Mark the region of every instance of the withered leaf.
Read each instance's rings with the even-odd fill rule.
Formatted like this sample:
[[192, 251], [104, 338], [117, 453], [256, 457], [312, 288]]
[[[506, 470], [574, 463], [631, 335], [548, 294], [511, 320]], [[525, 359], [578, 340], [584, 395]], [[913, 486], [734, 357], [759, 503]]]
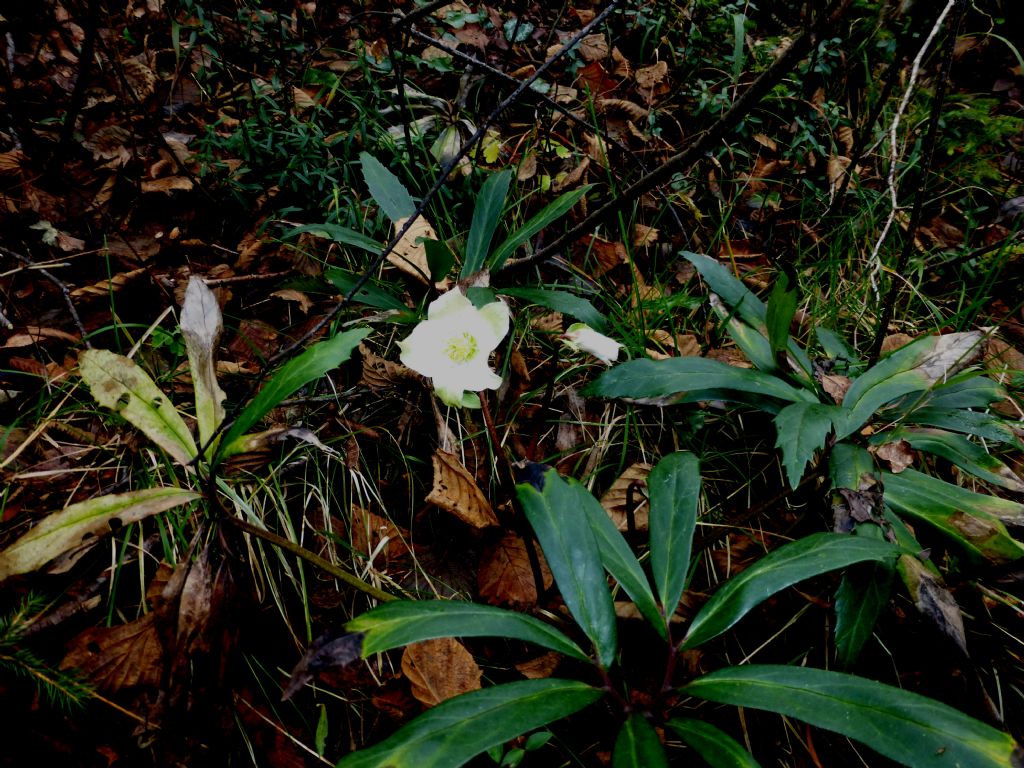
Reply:
[[410, 682], [413, 696], [427, 707], [431, 707], [455, 696], [481, 688], [482, 671], [466, 648], [454, 638], [438, 638], [408, 645], [402, 656], [402, 672]]
[[326, 673], [345, 669], [361, 659], [363, 633], [346, 633], [337, 638], [325, 634], [317, 638], [293, 670], [286, 688], [282, 696], [283, 701], [288, 700], [308, 682], [314, 679], [318, 680]]
[[408, 538], [408, 533], [390, 521], [354, 504], [351, 509], [350, 538], [354, 550], [374, 559], [374, 563], [377, 568], [382, 568], [389, 562], [407, 555], [409, 550], [405, 542]]
[[454, 515], [464, 522], [479, 529], [498, 525], [498, 520], [489, 502], [470, 474], [461, 463], [456, 455], [437, 449], [432, 458], [434, 475], [433, 488], [426, 498], [426, 502], [437, 506]]
[[[388, 261], [405, 273], [424, 283], [429, 283], [430, 269], [425, 248], [420, 239], [438, 240], [437, 235], [428, 221], [422, 216], [415, 220], [409, 229], [402, 237], [388, 256]], [[394, 222], [394, 229], [395, 233], [401, 230], [408, 219], [404, 218]]]
[[409, 369], [398, 363], [390, 361], [374, 353], [364, 344], [360, 344], [359, 348], [362, 364], [362, 375], [360, 383], [377, 392], [393, 389], [400, 381], [410, 379], [413, 375]]
[[898, 565], [918, 610], [946, 636], [958, 646], [963, 653], [967, 654], [966, 639], [962, 616], [957, 602], [938, 576], [926, 568], [917, 558], [910, 555], [901, 555]]
[[833, 400], [837, 404], [842, 404], [844, 397], [852, 384], [852, 380], [848, 377], [834, 374], [823, 374], [821, 377], [821, 384], [823, 389]]
[[626, 531], [628, 526], [627, 509], [631, 496], [634, 507], [633, 512], [636, 530], [643, 531], [648, 529], [648, 509], [646, 491], [646, 480], [652, 468], [650, 463], [634, 463], [621, 474], [601, 497], [600, 502], [620, 531]]
[[913, 465], [916, 455], [909, 442], [903, 439], [899, 439], [870, 449], [879, 459], [887, 463], [893, 473], [899, 473]]
[[112, 627], [98, 627], [89, 629], [82, 633], [72, 642], [70, 651], [61, 662], [61, 669], [75, 668], [83, 674], [99, 689], [108, 693], [114, 693], [124, 688], [136, 686], [156, 686], [160, 684], [162, 673], [164, 649], [156, 624], [157, 613], [149, 613], [129, 623]]
[[516, 669], [527, 678], [531, 679], [550, 678], [562, 659], [561, 654], [551, 651], [535, 658], [515, 665]]
[[[509, 605], [518, 609], [536, 605], [538, 596], [534, 577], [525, 543], [515, 532], [508, 531], [499, 542], [489, 547], [483, 554], [478, 575], [478, 590], [481, 597], [489, 603], [497, 605]], [[545, 589], [552, 583], [552, 577], [542, 556], [538, 554]]]

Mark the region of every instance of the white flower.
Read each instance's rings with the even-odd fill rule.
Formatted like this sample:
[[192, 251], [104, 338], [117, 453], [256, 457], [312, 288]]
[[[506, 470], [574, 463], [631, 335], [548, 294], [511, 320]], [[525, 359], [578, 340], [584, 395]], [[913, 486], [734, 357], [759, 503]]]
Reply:
[[584, 323], [573, 323], [561, 337], [563, 343], [573, 351], [581, 351], [592, 355], [608, 365], [618, 359], [622, 345], [616, 341], [596, 331]]
[[473, 393], [486, 389], [497, 389], [503, 380], [489, 368], [488, 357], [508, 332], [510, 320], [509, 307], [502, 301], [493, 302], [479, 309], [456, 287], [442, 295], [428, 306], [427, 320], [421, 322], [405, 340], [399, 342], [400, 358], [403, 364], [421, 374], [431, 378], [438, 397], [449, 406], [480, 407], [479, 398]]

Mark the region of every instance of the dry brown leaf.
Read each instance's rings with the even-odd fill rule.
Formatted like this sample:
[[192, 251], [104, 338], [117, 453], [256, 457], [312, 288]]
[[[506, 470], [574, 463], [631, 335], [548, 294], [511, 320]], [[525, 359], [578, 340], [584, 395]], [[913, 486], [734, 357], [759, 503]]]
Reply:
[[559, 193], [565, 190], [576, 186], [584, 176], [589, 167], [591, 160], [589, 156], [585, 156], [579, 164], [553, 185], [552, 191]]
[[630, 77], [632, 73], [632, 65], [619, 50], [617, 47], [613, 47], [611, 53], [612, 59], [615, 65], [612, 70], [612, 74], [624, 78]]
[[753, 139], [760, 145], [773, 152], [777, 151], [777, 143], [770, 137], [763, 133], [758, 133], [753, 136]]
[[597, 263], [594, 267], [594, 276], [599, 277], [618, 266], [628, 263], [629, 257], [624, 244], [620, 242], [612, 242], [599, 237], [587, 236], [580, 239], [580, 244], [588, 250]]
[[662, 60], [653, 65], [636, 70], [635, 77], [638, 92], [645, 102], [651, 104], [659, 94], [667, 90], [667, 86], [664, 81], [668, 71], [667, 61]]
[[[538, 596], [536, 586], [525, 543], [519, 536], [510, 531], [505, 533], [502, 539], [484, 552], [478, 574], [478, 589], [480, 596], [490, 604], [499, 605], [508, 605], [514, 608], [524, 608], [536, 605]], [[552, 577], [542, 556], [538, 554], [545, 589], [552, 583]]]
[[23, 168], [23, 164], [27, 159], [26, 155], [20, 150], [11, 150], [6, 152], [0, 153], [0, 176], [15, 176], [20, 174]]
[[169, 195], [175, 191], [191, 191], [194, 185], [190, 178], [182, 176], [171, 176], [148, 180], [141, 181], [141, 191], [144, 193], [164, 193]]
[[655, 228], [640, 224], [635, 224], [633, 229], [632, 238], [632, 244], [634, 248], [647, 247], [657, 243], [659, 238], [659, 230]]
[[600, 60], [606, 58], [610, 52], [610, 48], [607, 39], [603, 33], [596, 33], [587, 36], [582, 39], [579, 44], [578, 50], [581, 57], [584, 61], [589, 62]]
[[74, 668], [83, 674], [98, 688], [107, 693], [113, 693], [125, 688], [139, 685], [156, 687], [161, 683], [164, 650], [156, 624], [156, 613], [150, 613], [129, 623], [110, 627], [99, 627], [88, 629], [72, 641], [70, 650], [60, 664], [63, 669]]
[[649, 110], [633, 102], [623, 99], [615, 99], [608, 98], [598, 100], [595, 105], [597, 113], [602, 115], [607, 114], [616, 114], [623, 115], [634, 121], [643, 120], [648, 116]]
[[[407, 232], [401, 238], [387, 258], [394, 265], [402, 271], [423, 283], [429, 284], [430, 271], [425, 248], [422, 243], [418, 242], [421, 238], [425, 239], [438, 240], [437, 235], [428, 221], [422, 216], [415, 221]], [[394, 223], [394, 232], [397, 233], [409, 219], [403, 217]]]
[[530, 324], [531, 328], [542, 333], [561, 333], [563, 330], [563, 315], [559, 312], [551, 312], [531, 317]]
[[408, 380], [414, 376], [413, 372], [403, 365], [388, 360], [370, 351], [366, 344], [361, 344], [359, 348], [362, 362], [362, 374], [360, 383], [377, 392], [390, 390], [398, 386], [400, 382]]
[[[406, 542], [408, 538], [407, 532], [385, 518], [354, 504], [351, 509], [350, 533], [351, 545], [354, 550], [374, 559], [375, 566], [380, 570], [390, 562], [401, 558], [410, 552]], [[378, 559], [383, 556], [383, 563]]]
[[157, 76], [149, 66], [137, 56], [123, 61], [123, 69], [126, 82], [138, 101], [143, 101], [154, 93], [157, 80]]
[[899, 439], [879, 446], [870, 446], [869, 451], [888, 464], [893, 474], [898, 474], [913, 465], [916, 455], [909, 442], [903, 439]]
[[24, 332], [12, 334], [4, 344], [5, 348], [30, 346], [46, 339], [57, 339], [74, 343], [78, 343], [78, 337], [74, 335], [58, 329], [37, 327], [38, 326], [26, 326]]
[[849, 126], [841, 126], [837, 131], [837, 138], [843, 149], [843, 154], [847, 156], [852, 156], [854, 145], [854, 136], [852, 128]]
[[404, 651], [401, 664], [403, 674], [410, 682], [413, 696], [428, 708], [461, 694], [480, 689], [481, 685], [482, 670], [462, 644], [452, 638], [438, 638], [410, 644]]
[[601, 497], [600, 503], [620, 531], [626, 531], [628, 526], [627, 517], [627, 507], [631, 496], [634, 507], [633, 514], [636, 530], [643, 531], [648, 530], [648, 508], [646, 490], [646, 481], [652, 467], [649, 463], [634, 463], [621, 474]]
[[433, 470], [433, 486], [425, 501], [451, 513], [470, 526], [480, 529], [498, 525], [498, 520], [489, 502], [470, 474], [455, 455], [438, 449], [432, 456]]
[[303, 314], [307, 314], [313, 303], [312, 299], [305, 293], [294, 289], [283, 289], [270, 293], [270, 295], [286, 301], [297, 303], [300, 310]]
[[551, 677], [563, 657], [555, 651], [550, 651], [542, 655], [533, 659], [515, 665], [515, 668], [525, 677], [529, 679], [539, 679]]
[[851, 161], [848, 157], [830, 154], [828, 159], [827, 170], [828, 182], [831, 188], [837, 187], [842, 179]]
[[833, 374], [825, 374], [821, 376], [821, 385], [825, 392], [833, 399], [836, 404], [842, 404], [844, 397], [852, 384], [852, 380], [845, 376]]
[[460, 42], [478, 48], [482, 51], [486, 49], [488, 42], [487, 34], [479, 24], [468, 24], [460, 29], [453, 30], [452, 33]]
[[912, 336], [902, 333], [896, 333], [885, 336], [881, 348], [881, 354], [885, 355], [908, 344], [914, 340]]

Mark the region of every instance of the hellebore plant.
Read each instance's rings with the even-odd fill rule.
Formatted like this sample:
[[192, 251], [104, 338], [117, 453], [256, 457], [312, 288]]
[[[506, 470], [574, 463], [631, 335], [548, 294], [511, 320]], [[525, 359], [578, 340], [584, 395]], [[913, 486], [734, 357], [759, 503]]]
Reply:
[[479, 398], [475, 393], [487, 389], [498, 389], [503, 379], [489, 368], [489, 356], [509, 331], [510, 315], [508, 305], [499, 300], [477, 309], [458, 287], [440, 297], [430, 304], [426, 320], [420, 323], [406, 339], [399, 342], [401, 360], [406, 366], [431, 379], [438, 397], [448, 406], [480, 408]]
[[573, 323], [561, 337], [562, 343], [572, 351], [587, 353], [609, 366], [618, 359], [622, 345], [613, 339], [600, 333], [584, 323]]

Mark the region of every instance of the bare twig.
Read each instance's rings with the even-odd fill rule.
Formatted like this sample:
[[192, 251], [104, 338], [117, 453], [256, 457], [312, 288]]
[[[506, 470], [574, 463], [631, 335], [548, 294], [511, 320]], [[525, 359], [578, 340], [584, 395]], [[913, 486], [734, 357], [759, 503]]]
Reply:
[[31, 258], [0, 245], [0, 253], [13, 258], [40, 273], [60, 290], [73, 321], [86, 347], [92, 347], [83, 324], [71, 297], [71, 292], [67, 285], [49, 271], [37, 266]]

